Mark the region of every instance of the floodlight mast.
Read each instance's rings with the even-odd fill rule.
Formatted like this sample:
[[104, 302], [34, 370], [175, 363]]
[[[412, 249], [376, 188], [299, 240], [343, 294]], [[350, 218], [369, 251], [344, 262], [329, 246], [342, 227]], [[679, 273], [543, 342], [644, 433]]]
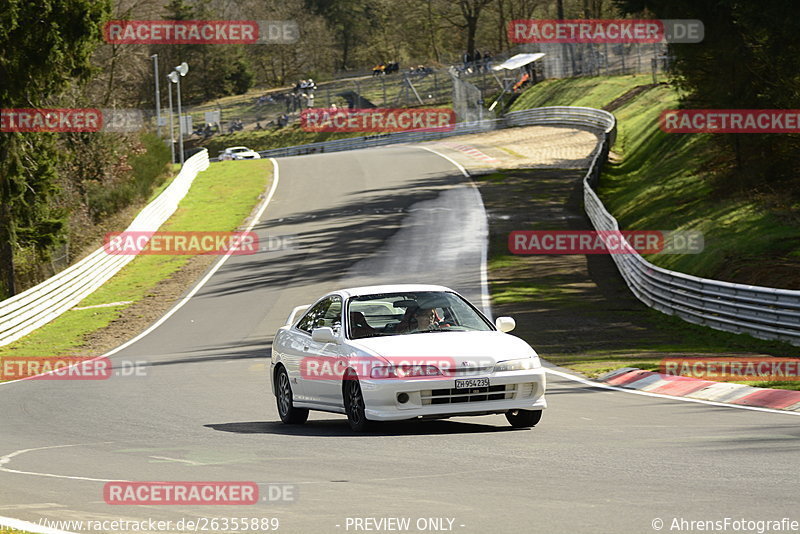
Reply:
[[185, 76], [189, 69], [187, 62], [182, 62], [178, 67], [177, 65], [170, 74], [170, 79], [172, 82], [177, 84], [177, 101], [179, 120], [179, 151], [180, 155], [179, 160], [182, 166], [184, 162], [183, 131], [184, 133], [184, 119], [182, 113], [180, 83], [181, 77]]
[[161, 113], [159, 84], [158, 73], [158, 54], [154, 54], [150, 56], [154, 61], [154, 72], [155, 94], [156, 117], [157, 121], [157, 135], [161, 138]]
[[169, 87], [169, 104], [170, 114], [169, 121], [171, 146], [171, 161], [174, 165], [175, 161], [175, 144], [174, 133], [173, 114], [172, 91], [172, 84], [177, 83], [178, 75], [173, 71], [168, 74], [167, 77], [170, 82]]

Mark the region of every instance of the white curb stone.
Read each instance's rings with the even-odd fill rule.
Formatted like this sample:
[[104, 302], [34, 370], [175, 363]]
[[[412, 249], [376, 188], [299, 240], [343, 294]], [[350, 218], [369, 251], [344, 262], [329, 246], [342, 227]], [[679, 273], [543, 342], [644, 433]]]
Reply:
[[660, 374], [652, 374], [654, 375], [647, 376], [636, 381], [625, 385], [622, 387], [639, 390], [649, 391], [667, 383]]
[[713, 401], [722, 402], [727, 402], [739, 398], [752, 392], [753, 388], [747, 385], [721, 382], [706, 387], [702, 389], [687, 395], [687, 397]]

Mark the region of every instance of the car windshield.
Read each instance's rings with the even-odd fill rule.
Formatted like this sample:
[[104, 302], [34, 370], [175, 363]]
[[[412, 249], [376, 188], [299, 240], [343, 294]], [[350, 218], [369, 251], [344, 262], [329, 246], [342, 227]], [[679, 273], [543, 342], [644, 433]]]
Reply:
[[231, 150], [232, 153], [245, 152], [249, 151], [249, 149], [244, 147], [240, 148], [236, 148], [232, 149]]
[[422, 291], [365, 295], [350, 298], [348, 302], [348, 311], [349, 317], [347, 334], [349, 339], [358, 339], [370, 337], [461, 331], [490, 331], [494, 328], [472, 305], [455, 293], [434, 291]]

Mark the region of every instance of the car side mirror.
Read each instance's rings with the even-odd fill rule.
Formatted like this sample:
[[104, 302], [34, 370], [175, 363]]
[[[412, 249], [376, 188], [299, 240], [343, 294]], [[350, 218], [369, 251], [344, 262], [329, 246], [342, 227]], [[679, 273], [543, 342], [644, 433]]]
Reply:
[[509, 332], [513, 330], [516, 326], [515, 320], [511, 317], [498, 317], [495, 321], [495, 325], [498, 330], [502, 332]]
[[334, 332], [332, 328], [328, 327], [320, 327], [312, 330], [312, 340], [316, 342], [323, 343], [338, 343], [338, 339]]

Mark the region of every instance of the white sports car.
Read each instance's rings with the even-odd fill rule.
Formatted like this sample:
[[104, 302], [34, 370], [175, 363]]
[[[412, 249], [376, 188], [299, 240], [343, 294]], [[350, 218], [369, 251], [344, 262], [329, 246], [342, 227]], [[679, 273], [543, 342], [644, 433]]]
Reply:
[[240, 146], [238, 147], [230, 147], [221, 152], [220, 153], [219, 158], [221, 161], [230, 160], [259, 159], [260, 159], [260, 154], [246, 147]]
[[513, 427], [531, 427], [538, 423], [545, 407], [545, 375], [536, 352], [523, 340], [507, 334], [516, 325], [511, 317], [498, 317], [494, 325], [466, 299], [447, 287], [428, 285], [389, 285], [346, 289], [330, 293], [312, 305], [295, 308], [284, 326], [278, 330], [273, 343], [271, 362], [271, 382], [281, 420], [289, 425], [305, 423], [310, 409], [345, 414], [354, 431], [364, 431], [371, 421], [382, 421], [504, 413]]

